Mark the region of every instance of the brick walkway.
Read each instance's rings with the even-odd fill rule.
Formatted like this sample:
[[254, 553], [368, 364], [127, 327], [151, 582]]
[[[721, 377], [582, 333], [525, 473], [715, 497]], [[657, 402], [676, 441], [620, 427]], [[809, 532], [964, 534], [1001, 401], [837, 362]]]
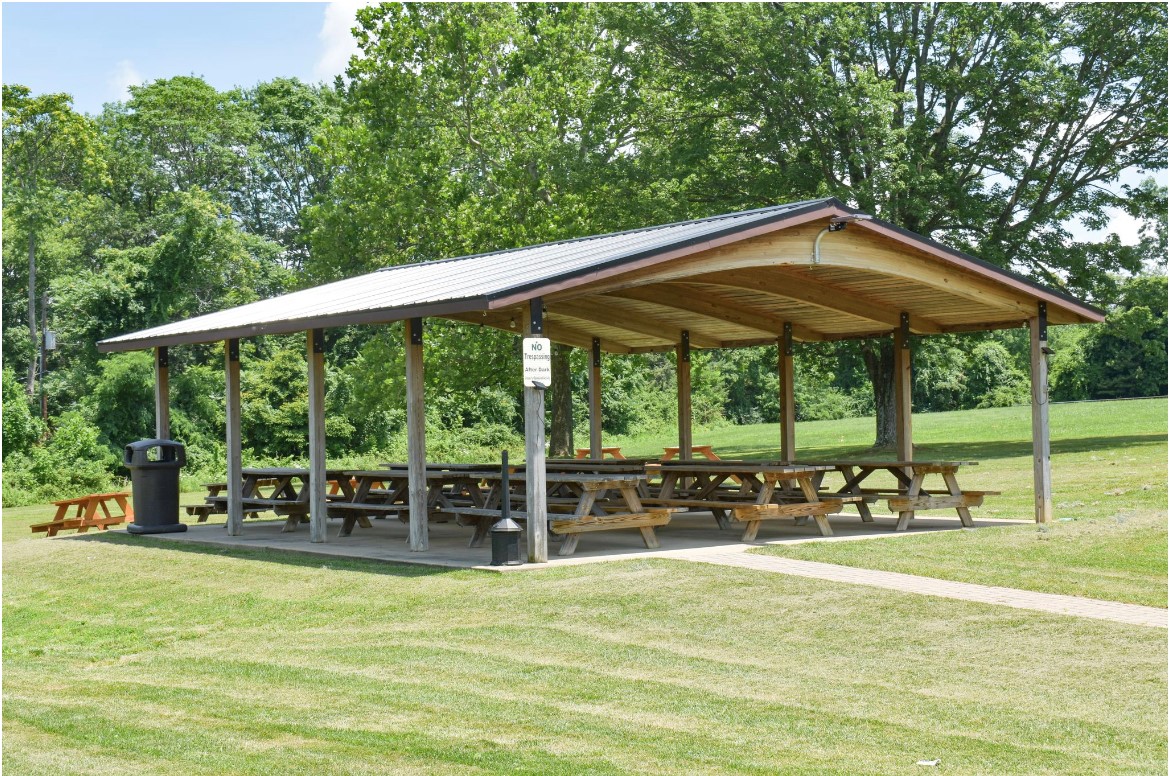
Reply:
[[1099, 619], [1141, 626], [1167, 628], [1167, 609], [1008, 588], [941, 580], [933, 578], [747, 553], [730, 549], [719, 551], [696, 551], [676, 554], [689, 560], [882, 588], [892, 590], [1007, 606], [1044, 612]]

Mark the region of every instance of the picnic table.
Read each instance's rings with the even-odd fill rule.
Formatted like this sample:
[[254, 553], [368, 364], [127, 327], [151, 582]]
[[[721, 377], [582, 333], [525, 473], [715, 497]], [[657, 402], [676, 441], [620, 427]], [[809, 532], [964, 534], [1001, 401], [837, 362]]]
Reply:
[[[639, 495], [639, 485], [647, 480], [645, 473], [583, 473], [546, 471], [545, 478], [547, 489], [549, 527], [553, 534], [565, 537], [558, 554], [565, 557], [574, 553], [582, 533], [616, 529], [637, 528], [646, 547], [651, 549], [660, 546], [653, 528], [669, 523], [672, 509], [662, 507], [647, 509]], [[503, 499], [520, 502], [525, 499], [524, 489], [528, 474], [522, 470], [509, 474], [509, 493], [502, 493], [502, 473], [498, 470], [480, 472], [478, 476], [489, 485], [482, 507], [454, 507], [448, 511], [461, 516], [479, 520], [470, 546], [479, 546], [495, 521], [501, 518]], [[511, 511], [509, 516], [518, 521], [526, 521], [529, 515], [523, 511]]]
[[[92, 526], [106, 531], [109, 526], [133, 521], [134, 513], [128, 502], [129, 493], [121, 492], [90, 494], [76, 498], [60, 500], [52, 502], [58, 508], [52, 521], [36, 524], [30, 526], [32, 533], [45, 532], [48, 537], [53, 537], [61, 530], [76, 529], [77, 533], [86, 533]], [[109, 505], [112, 500], [121, 510], [121, 514], [112, 514]], [[75, 510], [73, 516], [67, 515], [71, 509]], [[99, 509], [103, 516], [98, 516]]]
[[[621, 459], [547, 459], [545, 465], [546, 472], [569, 473], [617, 474], [631, 474], [638, 475], [647, 474], [647, 464], [657, 460], [646, 458]], [[647, 498], [650, 494], [648, 480], [644, 479], [639, 481], [638, 486], [639, 495]], [[513, 469], [515, 471], [524, 469], [523, 464]]]
[[[308, 469], [291, 467], [262, 467], [258, 468], [246, 468], [242, 470], [241, 496], [244, 512], [255, 514], [261, 511], [272, 511], [287, 518], [281, 532], [294, 532], [301, 521], [307, 521], [310, 508], [309, 499], [310, 473]], [[205, 498], [206, 502], [226, 511], [227, 495], [218, 492]], [[344, 479], [344, 473], [337, 469], [326, 469], [326, 478], [330, 481]]]
[[[602, 457], [609, 455], [615, 459], [622, 460], [626, 457], [622, 455], [620, 447], [601, 447]], [[591, 453], [591, 448], [577, 448], [575, 451], [575, 458], [580, 459], [586, 459], [590, 457]]]
[[[343, 517], [343, 523], [338, 535], [342, 537], [350, 535], [356, 524], [364, 528], [371, 528], [370, 517], [394, 515], [402, 519], [409, 516], [409, 470], [404, 465], [387, 469], [346, 471], [337, 494], [329, 498], [329, 515]], [[426, 469], [428, 519], [443, 518], [455, 508], [464, 506], [481, 507], [484, 503], [484, 493], [480, 474], [488, 467], [480, 464], [427, 464]]]
[[[918, 511], [940, 509], [956, 509], [962, 526], [970, 528], [973, 524], [969, 508], [982, 505], [985, 495], [999, 495], [999, 491], [963, 491], [958, 484], [957, 473], [960, 467], [977, 465], [976, 461], [830, 461], [816, 462], [839, 472], [844, 476], [844, 483], [834, 494], [847, 494], [860, 497], [856, 505], [863, 521], [873, 521], [867, 504], [884, 499], [891, 512], [897, 512], [899, 516], [895, 531], [906, 530]], [[898, 482], [897, 488], [866, 488], [861, 485], [869, 476], [880, 471], [890, 472]], [[940, 475], [947, 490], [923, 490], [924, 479], [929, 475]], [[819, 490], [824, 477], [823, 473], [813, 480]]]
[[859, 496], [843, 495], [821, 498], [813, 482], [814, 476], [833, 469], [829, 466], [722, 460], [717, 461], [664, 461], [657, 465], [662, 475], [658, 495], [645, 502], [662, 506], [710, 510], [721, 528], [727, 527], [729, 518], [745, 524], [742, 540], [747, 542], [755, 539], [762, 521], [792, 517], [800, 525], [812, 516], [822, 536], [832, 536], [832, 531], [826, 515], [840, 510], [843, 504], [859, 500]]
[[[225, 493], [227, 486], [227, 482], [215, 482], [201, 484], [208, 491], [202, 504], [183, 505], [183, 508], [189, 516], [196, 516], [199, 523], [206, 522], [211, 514], [226, 514], [227, 510]], [[245, 518], [253, 518], [258, 517], [259, 513], [254, 511], [246, 511], [244, 514]], [[275, 480], [264, 480], [257, 483], [262, 486], [275, 485]]]
[[[723, 460], [713, 451], [713, 445], [693, 445], [691, 448], [692, 455], [702, 455], [706, 460], [717, 461]], [[680, 454], [681, 447], [664, 447], [664, 454], [661, 461], [670, 461]]]

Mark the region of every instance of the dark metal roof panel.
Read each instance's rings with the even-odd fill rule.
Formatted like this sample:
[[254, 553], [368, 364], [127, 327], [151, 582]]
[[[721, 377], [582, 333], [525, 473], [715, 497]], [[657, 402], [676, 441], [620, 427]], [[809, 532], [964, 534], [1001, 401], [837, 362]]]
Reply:
[[491, 297], [616, 263], [633, 256], [646, 255], [743, 229], [810, 207], [816, 208], [834, 200], [811, 200], [714, 217], [464, 257], [394, 267], [177, 322], [103, 340], [97, 345], [104, 351], [132, 349], [183, 342], [211, 341], [254, 333], [293, 331], [361, 320], [397, 321], [427, 308], [481, 309]]

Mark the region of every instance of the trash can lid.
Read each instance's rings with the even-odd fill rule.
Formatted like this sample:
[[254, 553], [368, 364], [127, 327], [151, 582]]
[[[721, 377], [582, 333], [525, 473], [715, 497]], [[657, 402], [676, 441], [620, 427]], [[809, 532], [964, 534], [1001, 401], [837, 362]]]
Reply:
[[126, 448], [130, 450], [137, 450], [148, 449], [156, 447], [183, 448], [183, 443], [177, 441], [166, 439], [146, 439], [133, 442], [126, 445]]

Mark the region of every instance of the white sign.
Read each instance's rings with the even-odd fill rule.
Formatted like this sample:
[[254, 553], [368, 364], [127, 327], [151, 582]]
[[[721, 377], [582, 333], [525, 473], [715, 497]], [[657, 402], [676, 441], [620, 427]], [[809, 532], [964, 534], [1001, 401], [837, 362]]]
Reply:
[[546, 388], [551, 385], [552, 379], [551, 352], [551, 343], [549, 339], [543, 338], [528, 337], [523, 339], [522, 351], [523, 355], [523, 383], [525, 387], [538, 387], [534, 383], [541, 383]]

